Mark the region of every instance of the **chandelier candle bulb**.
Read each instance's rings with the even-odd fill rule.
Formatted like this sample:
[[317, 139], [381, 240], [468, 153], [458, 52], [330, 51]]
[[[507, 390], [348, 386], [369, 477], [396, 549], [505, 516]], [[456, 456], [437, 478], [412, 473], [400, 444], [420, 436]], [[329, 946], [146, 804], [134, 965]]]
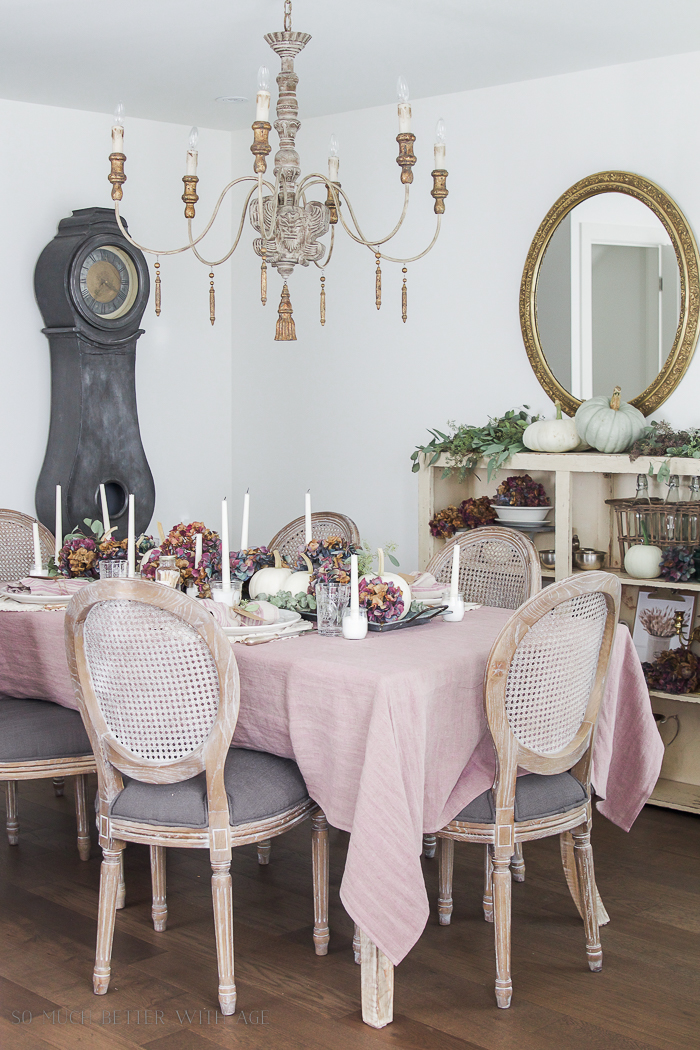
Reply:
[[201, 533], [197, 533], [195, 536], [195, 545], [194, 568], [197, 569], [200, 563], [202, 557], [203, 543], [203, 538]]
[[129, 494], [128, 501], [128, 519], [127, 542], [127, 576], [132, 579], [135, 575], [135, 522], [134, 494]]
[[310, 494], [310, 488], [305, 495], [305, 544], [309, 544], [312, 539], [311, 499]]
[[406, 81], [402, 75], [397, 82], [397, 92], [399, 100], [398, 108], [399, 126], [399, 133], [411, 133], [411, 107], [408, 100], [409, 98], [408, 86]]
[[330, 140], [328, 163], [328, 167], [329, 177], [331, 181], [337, 182], [339, 175], [339, 141], [336, 135], [332, 133]]
[[106, 534], [109, 531], [111, 527], [105, 488], [104, 483], [100, 483], [99, 489], [100, 495], [103, 527]]
[[189, 135], [188, 148], [186, 158], [186, 176], [195, 176], [197, 172], [198, 154], [197, 148], [198, 136], [198, 127], [192, 127]]
[[58, 568], [59, 557], [60, 551], [63, 544], [62, 511], [62, 502], [61, 485], [56, 485], [55, 522], [55, 543], [54, 562]]
[[258, 71], [258, 89], [256, 99], [256, 121], [267, 122], [269, 117], [270, 103], [270, 73], [267, 67], [261, 66]]
[[33, 541], [34, 558], [33, 575], [43, 575], [43, 567], [38, 523], [34, 521], [32, 525]]
[[222, 586], [225, 591], [230, 591], [231, 587], [230, 562], [229, 528], [227, 499], [225, 497], [222, 502], [222, 523], [221, 534], [222, 556]]
[[250, 502], [248, 489], [244, 496], [243, 513], [241, 533], [240, 550], [244, 551], [248, 549], [249, 518], [249, 510]]
[[112, 152], [117, 153], [123, 153], [124, 123], [124, 108], [121, 102], [115, 107], [114, 118], [114, 123], [112, 127]]
[[434, 164], [436, 169], [444, 169], [446, 148], [445, 143], [445, 138], [446, 130], [444, 121], [441, 119], [437, 121], [435, 136], [436, 140], [434, 146]]

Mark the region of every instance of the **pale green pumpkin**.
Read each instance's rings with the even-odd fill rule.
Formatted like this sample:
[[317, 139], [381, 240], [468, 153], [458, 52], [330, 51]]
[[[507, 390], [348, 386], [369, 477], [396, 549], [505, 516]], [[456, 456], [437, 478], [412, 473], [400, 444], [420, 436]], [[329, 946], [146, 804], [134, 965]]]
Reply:
[[646, 426], [645, 418], [639, 410], [632, 405], [620, 401], [621, 388], [617, 385], [610, 400], [605, 396], [596, 396], [583, 403], [578, 409], [575, 416], [576, 427], [581, 439], [597, 450], [610, 454], [621, 453], [627, 450], [641, 434]]

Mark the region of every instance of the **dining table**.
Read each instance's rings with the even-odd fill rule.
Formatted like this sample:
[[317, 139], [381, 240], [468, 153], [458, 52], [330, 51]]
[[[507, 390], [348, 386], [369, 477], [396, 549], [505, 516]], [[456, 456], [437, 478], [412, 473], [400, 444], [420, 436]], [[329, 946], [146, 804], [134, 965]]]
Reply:
[[[342, 903], [361, 932], [362, 1019], [377, 1028], [392, 1021], [394, 969], [419, 939], [430, 914], [421, 864], [423, 834], [435, 834], [494, 782], [495, 756], [483, 706], [484, 671], [491, 648], [512, 612], [484, 606], [468, 610], [461, 622], [445, 622], [439, 617], [421, 626], [386, 632], [371, 632], [362, 640], [318, 636], [317, 631], [255, 645], [234, 644], [240, 679], [240, 709], [232, 746], [268, 751], [297, 762], [312, 797], [324, 811], [330, 824], [351, 834], [340, 891]], [[592, 777], [598, 812], [628, 831], [656, 783], [664, 754], [640, 663], [627, 626], [617, 627], [593, 748]], [[8, 599], [0, 604], [0, 697], [39, 698], [77, 709], [65, 656], [63, 608], [16, 604]], [[577, 892], [575, 866], [567, 874], [575, 901]]]

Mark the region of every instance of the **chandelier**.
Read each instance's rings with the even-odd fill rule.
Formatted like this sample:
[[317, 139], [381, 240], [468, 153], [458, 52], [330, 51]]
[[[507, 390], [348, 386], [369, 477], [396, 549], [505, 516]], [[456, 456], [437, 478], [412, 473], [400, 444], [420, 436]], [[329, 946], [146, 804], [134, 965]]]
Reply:
[[[401, 217], [388, 235], [375, 239], [364, 236], [348, 198], [339, 181], [339, 144], [335, 135], [331, 136], [327, 177], [317, 172], [301, 177], [300, 158], [294, 143], [300, 125], [296, 92], [298, 80], [293, 61], [311, 39], [307, 33], [291, 31], [291, 0], [284, 0], [284, 31], [265, 34], [264, 39], [281, 60], [275, 127], [279, 137], [279, 148], [274, 158], [273, 183], [265, 178], [269, 145], [270, 74], [266, 67], [259, 69], [256, 116], [253, 126], [253, 174], [232, 180], [222, 191], [209, 221], [199, 236], [193, 237], [192, 222], [197, 201], [198, 130], [194, 127], [190, 133], [182, 197], [188, 232], [188, 243], [177, 249], [158, 250], [141, 245], [131, 237], [119, 216], [126, 156], [123, 152], [124, 125], [123, 108], [119, 103], [112, 132], [111, 171], [109, 175], [117, 222], [125, 239], [145, 253], [155, 256], [155, 312], [161, 314], [161, 282], [159, 257], [190, 251], [210, 270], [209, 304], [211, 325], [215, 322], [214, 269], [228, 260], [239, 244], [247, 214], [258, 236], [252, 246], [261, 260], [261, 303], [267, 304], [268, 267], [275, 268], [283, 281], [275, 340], [296, 340], [296, 332], [287, 280], [299, 265], [306, 267], [312, 262], [320, 271], [320, 324], [326, 324], [325, 268], [333, 255], [335, 228], [339, 223], [352, 240], [372, 251], [375, 262], [375, 303], [378, 310], [382, 303], [382, 261], [402, 265], [402, 321], [407, 319], [407, 265], [425, 256], [436, 243], [448, 193], [446, 186], [444, 121], [437, 121], [432, 194], [437, 221], [434, 236], [423, 252], [405, 259], [387, 255], [382, 248], [400, 231], [407, 213], [413, 175], [415, 135], [411, 131], [411, 113], [406, 82], [401, 76], [398, 81], [399, 154], [397, 158], [405, 193]], [[212, 226], [228, 192], [239, 183], [253, 183], [244, 202], [238, 230], [230, 250], [219, 260], [206, 260], [198, 248]], [[308, 192], [318, 186], [326, 190], [326, 201], [307, 199]], [[330, 231], [329, 246], [319, 241]]]

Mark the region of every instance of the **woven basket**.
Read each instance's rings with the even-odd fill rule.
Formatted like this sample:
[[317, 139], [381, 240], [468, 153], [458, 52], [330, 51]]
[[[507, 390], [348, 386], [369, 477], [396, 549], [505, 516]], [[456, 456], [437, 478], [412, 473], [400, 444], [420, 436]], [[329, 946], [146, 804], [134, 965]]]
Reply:
[[649, 543], [662, 547], [673, 546], [683, 546], [693, 549], [700, 546], [700, 502], [679, 502], [669, 504], [658, 498], [651, 498], [648, 502], [631, 499], [610, 499], [605, 502], [614, 508], [617, 519], [617, 528], [622, 566], [626, 552], [632, 546], [646, 541], [641, 523], [644, 523]]

